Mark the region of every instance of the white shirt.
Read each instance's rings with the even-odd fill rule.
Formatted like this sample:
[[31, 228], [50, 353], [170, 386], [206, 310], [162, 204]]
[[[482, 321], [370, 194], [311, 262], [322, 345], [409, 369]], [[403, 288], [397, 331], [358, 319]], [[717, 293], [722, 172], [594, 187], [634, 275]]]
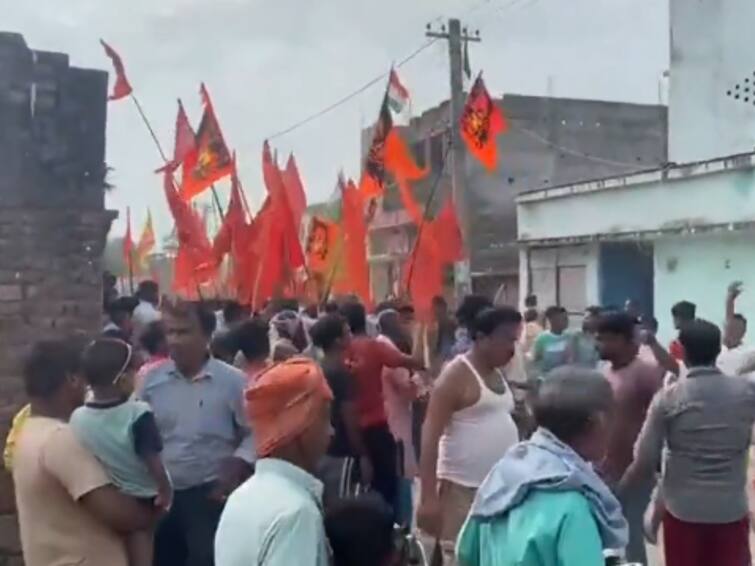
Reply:
[[140, 301], [138, 305], [133, 312], [132, 319], [137, 333], [145, 328], [148, 324], [161, 319], [161, 314], [159, 310], [155, 308], [155, 306], [146, 301]]
[[284, 461], [271, 458], [258, 460], [255, 474], [230, 495], [221, 516], [215, 538], [215, 566], [328, 566], [329, 554], [321, 510], [322, 483], [304, 470]]
[[720, 355], [717, 360], [717, 365], [723, 374], [730, 376], [736, 376], [740, 375], [745, 367], [755, 362], [755, 349], [751, 346], [741, 344], [734, 348], [730, 349], [723, 345]]

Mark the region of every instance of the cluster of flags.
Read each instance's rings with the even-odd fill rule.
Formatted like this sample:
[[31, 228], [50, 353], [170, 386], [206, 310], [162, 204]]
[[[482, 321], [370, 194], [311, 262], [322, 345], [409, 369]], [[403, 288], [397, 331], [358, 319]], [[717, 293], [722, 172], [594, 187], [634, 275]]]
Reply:
[[[417, 239], [403, 270], [403, 286], [420, 314], [430, 313], [432, 297], [443, 293], [443, 270], [463, 257], [463, 243], [452, 195], [448, 195], [434, 219], [427, 214], [431, 203], [416, 203], [412, 185], [431, 173], [415, 161], [394, 122], [394, 114], [402, 114], [410, 105], [411, 96], [394, 69], [391, 69], [359, 183], [338, 174], [336, 212], [312, 216], [303, 239], [300, 234], [307, 205], [305, 189], [293, 153], [282, 168], [267, 141], [262, 147], [262, 167], [266, 197], [255, 217], [250, 210], [236, 168], [236, 158], [225, 142], [208, 90], [203, 83], [199, 89], [204, 112], [195, 132], [179, 99], [173, 154], [156, 172], [163, 175], [164, 194], [175, 224], [178, 246], [174, 267], [173, 292], [189, 298], [201, 297], [202, 286], [218, 281], [223, 265], [227, 265], [225, 287], [241, 303], [257, 308], [274, 296], [297, 296], [320, 302], [332, 294], [354, 294], [367, 304], [372, 304], [367, 248], [368, 228], [389, 179], [395, 181], [404, 206], [417, 229]], [[460, 124], [462, 137], [471, 153], [491, 172], [497, 165], [496, 136], [506, 130], [506, 118], [490, 96], [480, 74], [471, 89]], [[230, 178], [230, 198], [220, 227], [213, 239], [209, 239], [203, 220], [192, 204], [192, 200], [225, 178]], [[130, 210], [127, 210], [127, 232], [124, 241], [124, 254], [131, 270], [142, 272], [148, 256], [155, 248], [155, 236], [150, 213], [137, 245], [131, 238]], [[114, 67], [116, 76], [109, 100], [135, 97], [120, 57], [104, 40], [102, 44]]]

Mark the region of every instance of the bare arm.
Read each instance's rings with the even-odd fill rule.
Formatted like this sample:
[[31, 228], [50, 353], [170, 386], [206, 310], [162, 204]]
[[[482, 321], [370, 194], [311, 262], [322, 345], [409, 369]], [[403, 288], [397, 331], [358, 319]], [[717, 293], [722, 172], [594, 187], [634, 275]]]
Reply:
[[155, 501], [155, 506], [164, 511], [168, 511], [172, 505], [173, 493], [173, 488], [165, 466], [159, 453], [154, 453], [146, 455], [142, 458], [150, 475], [156, 483], [158, 487], [158, 495]]
[[430, 534], [437, 536], [440, 530], [440, 511], [438, 499], [437, 473], [438, 447], [441, 436], [451, 420], [453, 413], [457, 410], [458, 396], [462, 393], [462, 384], [453, 368], [444, 372], [438, 379], [431, 393], [427, 413], [422, 431], [420, 468], [421, 488], [421, 496], [418, 521], [419, 525]]
[[740, 281], [735, 281], [728, 286], [725, 305], [725, 321], [727, 322], [733, 319], [735, 314], [735, 306], [736, 300], [741, 292], [742, 284]]
[[95, 489], [81, 496], [79, 500], [86, 510], [111, 530], [122, 533], [128, 533], [141, 530], [146, 530], [154, 526], [155, 514], [146, 506], [141, 504], [135, 499], [127, 496], [118, 491], [113, 485], [107, 485]]
[[651, 332], [646, 331], [643, 336], [645, 344], [649, 346], [659, 366], [666, 371], [678, 377], [680, 369], [678, 362], [658, 341], [655, 335]]
[[400, 367], [414, 371], [425, 370], [424, 363], [420, 360], [412, 356], [404, 354], [399, 350], [384, 343], [378, 342], [379, 346], [379, 353], [382, 363], [385, 367], [394, 368]]

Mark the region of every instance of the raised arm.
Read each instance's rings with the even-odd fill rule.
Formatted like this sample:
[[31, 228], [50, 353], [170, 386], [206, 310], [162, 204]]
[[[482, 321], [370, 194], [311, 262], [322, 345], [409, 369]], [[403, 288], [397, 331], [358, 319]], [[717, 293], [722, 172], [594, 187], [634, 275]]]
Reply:
[[402, 367], [413, 371], [417, 371], [425, 369], [423, 362], [412, 356], [404, 354], [399, 350], [386, 344], [378, 341], [376, 351], [380, 357], [382, 364], [386, 367], [393, 368]]
[[725, 321], [728, 322], [734, 318], [736, 300], [741, 293], [742, 289], [742, 281], [735, 281], [730, 284], [727, 291], [725, 306]]

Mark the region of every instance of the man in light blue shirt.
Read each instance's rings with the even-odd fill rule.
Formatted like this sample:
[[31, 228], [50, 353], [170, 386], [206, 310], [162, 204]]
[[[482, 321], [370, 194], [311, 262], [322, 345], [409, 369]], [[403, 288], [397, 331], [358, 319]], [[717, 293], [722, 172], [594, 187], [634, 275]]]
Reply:
[[255, 456], [252, 436], [243, 410], [243, 392], [246, 381], [242, 372], [218, 360], [209, 357], [208, 346], [215, 324], [214, 314], [200, 304], [181, 303], [164, 305], [164, 319], [170, 359], [150, 370], [144, 377], [138, 396], [151, 405], [164, 445], [162, 456], [175, 488], [174, 502], [170, 512], [158, 528], [155, 544], [155, 566], [212, 566], [214, 533], [226, 498], [251, 472]]
[[255, 383], [246, 393], [247, 408], [250, 422], [255, 431], [255, 442], [259, 458], [255, 474], [231, 494], [221, 517], [215, 540], [215, 566], [328, 566], [330, 562], [321, 509], [323, 485], [313, 475], [329, 444], [331, 435], [330, 408], [332, 393], [319, 366], [309, 359], [295, 358], [272, 367], [260, 374]]

